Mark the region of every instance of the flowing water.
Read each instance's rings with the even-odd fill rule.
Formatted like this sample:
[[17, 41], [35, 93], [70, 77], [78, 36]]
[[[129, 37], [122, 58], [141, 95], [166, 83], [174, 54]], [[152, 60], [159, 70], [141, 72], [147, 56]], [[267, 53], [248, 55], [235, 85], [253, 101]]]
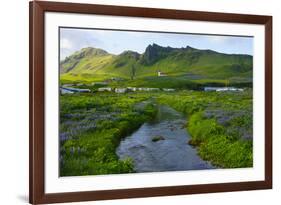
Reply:
[[[190, 137], [185, 127], [186, 123], [186, 118], [180, 113], [168, 106], [163, 105], [159, 105], [157, 117], [154, 121], [145, 123], [136, 131], [122, 140], [116, 152], [120, 159], [132, 158], [136, 172], [148, 172], [171, 171], [193, 170], [210, 169], [215, 168], [208, 162], [203, 160], [199, 157], [195, 148], [188, 144]], [[158, 141], [153, 141], [154, 138], [158, 138]]]

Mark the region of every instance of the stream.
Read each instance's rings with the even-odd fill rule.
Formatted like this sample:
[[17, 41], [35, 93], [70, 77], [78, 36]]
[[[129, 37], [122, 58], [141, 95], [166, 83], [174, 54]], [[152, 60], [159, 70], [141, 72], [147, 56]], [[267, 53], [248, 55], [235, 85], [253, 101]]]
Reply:
[[169, 106], [163, 105], [158, 105], [158, 112], [156, 117], [153, 121], [144, 123], [140, 128], [133, 133], [122, 140], [116, 151], [116, 152], [120, 159], [125, 159], [129, 157], [134, 161], [134, 169], [136, 173], [145, 172], [175, 171], [211, 169], [214, 168], [209, 162], [203, 160], [199, 157], [195, 148], [188, 144], [190, 136], [185, 127], [186, 123], [186, 117]]

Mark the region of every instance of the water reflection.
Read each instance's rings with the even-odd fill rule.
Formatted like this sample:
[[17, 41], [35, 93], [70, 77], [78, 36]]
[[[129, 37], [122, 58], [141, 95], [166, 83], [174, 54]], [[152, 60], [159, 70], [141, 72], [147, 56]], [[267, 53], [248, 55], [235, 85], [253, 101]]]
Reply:
[[185, 128], [186, 119], [182, 114], [167, 106], [163, 105], [159, 105], [158, 109], [159, 109], [157, 116], [154, 121], [148, 123], [144, 123], [138, 130], [131, 135], [123, 139], [117, 149], [117, 155], [122, 159], [129, 157], [133, 159], [136, 173], [137, 172], [173, 171], [192, 170], [209, 169], [214, 168], [210, 163], [203, 160], [197, 155], [197, 150], [187, 143], [189, 141], [190, 137]]

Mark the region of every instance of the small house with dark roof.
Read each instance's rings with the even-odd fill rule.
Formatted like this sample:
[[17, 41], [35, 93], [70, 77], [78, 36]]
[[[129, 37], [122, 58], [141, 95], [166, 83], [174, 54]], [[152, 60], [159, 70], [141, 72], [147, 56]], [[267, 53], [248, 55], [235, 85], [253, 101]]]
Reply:
[[167, 74], [160, 71], [158, 71], [158, 77], [168, 76], [167, 75]]

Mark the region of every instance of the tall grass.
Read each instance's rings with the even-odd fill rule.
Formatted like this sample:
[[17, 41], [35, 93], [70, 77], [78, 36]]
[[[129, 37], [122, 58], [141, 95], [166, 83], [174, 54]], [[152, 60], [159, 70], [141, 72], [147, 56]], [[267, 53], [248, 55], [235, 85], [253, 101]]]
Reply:
[[[162, 94], [158, 99], [160, 103], [167, 104], [186, 114], [188, 119], [187, 130], [191, 136], [190, 144], [197, 147], [199, 155], [204, 159], [211, 161], [213, 165], [226, 168], [253, 167], [252, 127], [252, 90], [247, 90], [240, 93], [197, 92], [193, 91], [175, 93], [170, 95]], [[249, 135], [247, 139], [245, 139], [245, 135]]]
[[133, 166], [133, 162], [131, 159], [119, 160], [115, 152], [116, 149], [119, 144], [121, 139], [137, 129], [141, 124], [150, 119], [156, 114], [156, 109], [152, 104], [148, 104], [142, 109], [135, 110], [134, 105], [139, 102], [145, 100], [149, 97], [142, 94], [132, 96], [129, 94], [120, 95], [114, 94], [96, 94], [94, 95], [80, 94], [74, 95], [64, 95], [60, 97], [60, 105], [61, 109], [60, 116], [60, 133], [65, 138], [61, 140], [60, 149], [60, 176], [76, 176], [87, 175], [110, 174], [129, 173], [134, 171]]

